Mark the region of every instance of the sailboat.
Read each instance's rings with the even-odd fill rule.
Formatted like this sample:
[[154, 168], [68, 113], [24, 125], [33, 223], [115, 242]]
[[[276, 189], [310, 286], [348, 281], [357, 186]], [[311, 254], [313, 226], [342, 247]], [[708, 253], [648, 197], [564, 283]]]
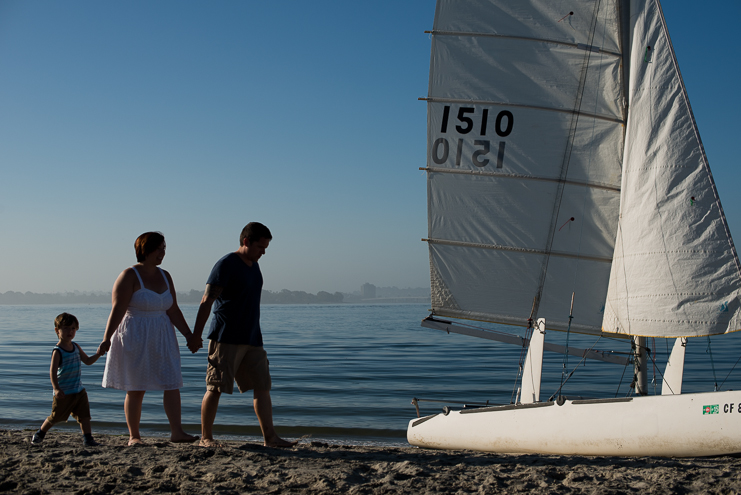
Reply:
[[[442, 409], [440, 413], [410, 420], [407, 432], [408, 443], [419, 447], [513, 453], [686, 457], [741, 453], [741, 390], [682, 394], [685, 349], [691, 339], [741, 330], [741, 268], [709, 166], [658, 0], [438, 0], [432, 32], [428, 105], [428, 239], [431, 276], [431, 315], [421, 323], [426, 327], [520, 345], [527, 349], [517, 397], [511, 404]], [[570, 398], [560, 392], [547, 398], [540, 394], [544, 350], [634, 366], [633, 394], [614, 398]], [[628, 340], [633, 351], [627, 356], [592, 349], [580, 350], [546, 341], [547, 330]], [[647, 395], [648, 338], [675, 339], [658, 394]], [[456, 320], [472, 320], [526, 327], [525, 337], [466, 326]]]

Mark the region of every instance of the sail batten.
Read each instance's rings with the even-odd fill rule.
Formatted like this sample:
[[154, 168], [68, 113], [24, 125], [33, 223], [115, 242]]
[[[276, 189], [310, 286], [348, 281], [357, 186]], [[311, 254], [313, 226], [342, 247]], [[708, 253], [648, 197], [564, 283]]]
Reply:
[[494, 177], [514, 179], [542, 181], [555, 182], [586, 187], [604, 189], [616, 192], [620, 191], [619, 187], [613, 185], [561, 179], [552, 177], [539, 177], [522, 175], [491, 172], [486, 172], [478, 170], [455, 170], [431, 167], [424, 167], [419, 170], [439, 173], [458, 174], [471, 174]]
[[553, 256], [571, 258], [582, 259], [586, 261], [596, 261], [606, 263], [611, 263], [613, 258], [605, 257], [594, 257], [574, 254], [566, 252], [550, 251], [522, 248], [523, 247], [473, 243], [440, 239], [423, 239], [423, 241], [433, 244], [438, 244], [478, 249], [486, 249], [517, 252], [538, 255]]
[[475, 38], [478, 37], [486, 37], [536, 42], [547, 43], [570, 47], [582, 50], [589, 50], [596, 53], [602, 53], [616, 57], [622, 57], [622, 53], [604, 49], [598, 46], [581, 43], [577, 43], [541, 38], [506, 35], [491, 33], [461, 32], [449, 31], [439, 31], [431, 30], [424, 33], [440, 36], [462, 36]]

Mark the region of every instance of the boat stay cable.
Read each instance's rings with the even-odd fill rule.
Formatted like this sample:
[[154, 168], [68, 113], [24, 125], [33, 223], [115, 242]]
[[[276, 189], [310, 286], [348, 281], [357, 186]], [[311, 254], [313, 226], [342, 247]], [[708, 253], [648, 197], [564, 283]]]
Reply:
[[712, 353], [710, 336], [708, 336], [707, 339], [707, 346], [706, 353], [708, 353], [710, 357], [711, 369], [712, 367], [714, 382], [714, 391], [718, 391], [719, 389], [717, 381], [716, 373], [713, 356]]

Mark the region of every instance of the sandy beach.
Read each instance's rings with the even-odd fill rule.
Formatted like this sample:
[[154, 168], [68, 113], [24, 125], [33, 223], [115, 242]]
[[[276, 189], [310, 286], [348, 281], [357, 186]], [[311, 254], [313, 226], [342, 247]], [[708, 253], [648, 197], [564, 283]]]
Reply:
[[228, 442], [221, 449], [204, 449], [195, 445], [173, 444], [162, 438], [149, 438], [146, 446], [126, 447], [127, 436], [98, 435], [99, 447], [83, 448], [78, 434], [62, 433], [52, 430], [41, 446], [30, 444], [31, 431], [0, 430], [0, 491], [19, 493], [220, 493], [449, 493], [618, 493], [633, 492], [656, 493], [739, 493], [741, 489], [741, 459], [730, 457], [683, 459], [584, 457], [486, 454], [467, 451], [439, 451], [405, 448], [342, 446], [304, 440], [295, 448], [286, 450], [267, 448], [252, 443]]

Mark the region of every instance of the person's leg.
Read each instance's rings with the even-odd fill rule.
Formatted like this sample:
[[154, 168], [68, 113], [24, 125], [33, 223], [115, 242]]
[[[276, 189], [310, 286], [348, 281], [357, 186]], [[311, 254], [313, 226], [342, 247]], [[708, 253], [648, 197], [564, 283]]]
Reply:
[[201, 409], [201, 420], [202, 432], [200, 446], [205, 447], [219, 447], [219, 443], [214, 440], [213, 429], [221, 393], [232, 394], [236, 369], [243, 356], [247, 346], [224, 344], [211, 340], [209, 344], [208, 366], [206, 376], [207, 390], [203, 398]]
[[172, 442], [191, 442], [199, 438], [188, 434], [183, 430], [181, 422], [181, 397], [179, 389], [173, 389], [164, 391], [163, 398], [163, 405], [170, 425]]
[[46, 433], [50, 430], [53, 425], [47, 418], [44, 422], [38, 431], [33, 434], [31, 444], [38, 444], [42, 443], [45, 437]]
[[101, 445], [95, 441], [92, 435], [91, 422], [91, 418], [88, 418], [82, 419], [78, 419], [83, 435], [83, 445], [87, 447], [92, 447]]
[[140, 423], [143, 399], [145, 391], [127, 391], [124, 405], [126, 421], [130, 434], [128, 445], [132, 445], [142, 443], [139, 428]]
[[275, 431], [273, 421], [272, 408], [272, 404], [269, 390], [253, 390], [253, 397], [254, 409], [258, 419], [264, 438], [264, 446], [273, 447], [291, 447], [297, 444], [297, 442], [290, 442], [280, 438]]
[[53, 425], [61, 421], [65, 421], [70, 415], [68, 400], [66, 402], [64, 398], [58, 398], [56, 395], [53, 400], [51, 414], [44, 421], [42, 425], [37, 432], [35, 432], [32, 438], [32, 443], [37, 444], [41, 443], [45, 437], [46, 433], [51, 429]]
[[84, 389], [75, 396], [75, 403], [72, 409], [72, 416], [77, 420], [80, 425], [83, 435], [91, 435], [91, 419], [89, 402], [87, 393]]
[[213, 446], [218, 446], [213, 437], [213, 424], [214, 424], [221, 392], [209, 390], [207, 390], [202, 401], [201, 414], [201, 420], [202, 432], [200, 445], [208, 447]]
[[79, 422], [82, 433], [85, 434], [90, 435], [92, 431], [91, 428], [91, 418], [80, 419]]

